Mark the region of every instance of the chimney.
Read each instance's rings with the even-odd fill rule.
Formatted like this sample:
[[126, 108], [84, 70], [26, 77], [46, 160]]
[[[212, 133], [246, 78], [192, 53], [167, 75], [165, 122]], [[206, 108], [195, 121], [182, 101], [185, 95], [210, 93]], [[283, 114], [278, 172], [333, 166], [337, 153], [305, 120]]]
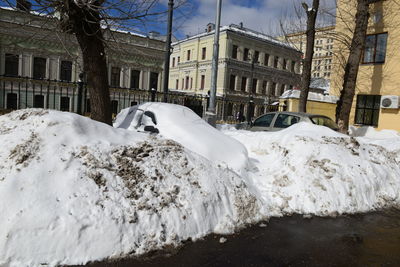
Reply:
[[208, 23], [207, 25], [206, 32], [208, 32], [208, 33], [214, 30], [215, 30], [215, 24], [213, 23]]
[[29, 12], [31, 9], [32, 4], [28, 1], [24, 0], [17, 0], [16, 3], [16, 7], [17, 9], [22, 11]]
[[241, 22], [239, 23], [240, 29], [243, 29], [243, 22]]
[[156, 31], [150, 31], [148, 35], [150, 39], [151, 37], [151, 39], [155, 39], [159, 37], [160, 37], [160, 33]]

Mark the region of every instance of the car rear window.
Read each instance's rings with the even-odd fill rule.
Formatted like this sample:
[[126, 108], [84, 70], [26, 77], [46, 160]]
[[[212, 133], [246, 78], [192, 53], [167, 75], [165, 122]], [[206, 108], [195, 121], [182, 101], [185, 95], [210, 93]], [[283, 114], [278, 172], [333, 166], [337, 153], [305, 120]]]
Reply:
[[300, 121], [300, 117], [295, 116], [287, 114], [279, 114], [275, 122], [274, 127], [279, 128], [286, 128], [290, 126], [299, 122]]
[[272, 114], [267, 114], [259, 118], [254, 121], [253, 126], [264, 127], [269, 127], [275, 115], [275, 113], [270, 113]]

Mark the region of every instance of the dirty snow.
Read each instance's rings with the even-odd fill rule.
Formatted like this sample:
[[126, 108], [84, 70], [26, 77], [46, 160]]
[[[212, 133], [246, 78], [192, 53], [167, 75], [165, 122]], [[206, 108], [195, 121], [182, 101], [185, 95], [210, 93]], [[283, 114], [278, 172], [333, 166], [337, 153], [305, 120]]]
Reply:
[[[163, 115], [157, 115], [160, 134], [156, 136], [136, 131], [134, 117], [129, 117], [129, 110], [120, 115], [119, 124], [123, 128], [114, 128], [71, 113], [34, 109], [20, 110], [0, 117], [0, 224], [0, 266], [54, 266], [62, 264], [83, 264], [90, 261], [142, 254], [149, 251], [177, 245], [190, 238], [195, 240], [211, 233], [230, 233], [250, 223], [255, 223], [271, 217], [292, 214], [335, 216], [339, 214], [362, 212], [400, 204], [400, 137], [394, 132], [359, 132], [351, 137], [334, 132], [327, 128], [302, 122], [279, 132], [250, 132], [226, 127], [219, 132], [210, 130], [185, 109], [170, 105], [159, 109]], [[220, 153], [210, 160], [204, 147], [211, 145]], [[239, 150], [239, 158], [235, 169], [233, 158]], [[230, 159], [226, 163], [221, 159], [225, 154]], [[220, 144], [212, 142], [213, 136]]]
[[350, 137], [333, 131], [328, 128], [307, 123], [298, 123], [291, 127], [278, 132], [253, 132], [229, 129], [223, 131], [228, 135], [235, 138], [247, 147], [252, 167], [248, 170], [248, 178], [258, 190], [260, 198], [263, 204], [263, 213], [269, 216], [279, 216], [296, 213], [326, 216], [333, 216], [345, 213], [365, 212], [376, 209], [400, 204], [400, 141], [400, 137], [390, 140], [398, 149], [387, 148], [381, 145], [374, 144], [374, 141], [359, 137]]
[[213, 232], [230, 233], [236, 229], [259, 219], [259, 204], [257, 199], [249, 193], [243, 180], [229, 169], [215, 167], [206, 159], [186, 149], [181, 145], [173, 141], [121, 129], [116, 129], [80, 116], [68, 113], [32, 109], [18, 111], [0, 117], [0, 199], [0, 266], [30, 266], [68, 264], [82, 264], [90, 261], [127, 255], [136, 255], [167, 246], [176, 245], [189, 238], [196, 239]]

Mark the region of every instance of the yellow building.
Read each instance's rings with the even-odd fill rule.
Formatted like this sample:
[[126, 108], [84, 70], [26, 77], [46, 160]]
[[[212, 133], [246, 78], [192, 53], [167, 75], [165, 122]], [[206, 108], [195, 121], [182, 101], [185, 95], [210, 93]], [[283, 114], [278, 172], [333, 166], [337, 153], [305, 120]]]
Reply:
[[[231, 24], [220, 28], [218, 76], [217, 83], [217, 117], [228, 121], [239, 113], [246, 114], [249, 108], [252, 115], [256, 116], [263, 113], [272, 107], [272, 103], [278, 101], [278, 97], [285, 91], [297, 86], [300, 80], [299, 71], [301, 56], [301, 52], [286, 44], [266, 35], [238, 25]], [[205, 32], [174, 43], [171, 58], [171, 66], [169, 80], [169, 90], [193, 94], [207, 95], [211, 85], [211, 71], [213, 51], [214, 31], [214, 24], [209, 24]]]
[[[310, 92], [308, 96], [307, 105], [307, 113], [322, 115], [324, 115], [334, 120], [335, 120], [336, 103], [338, 99], [338, 97], [330, 95], [313, 92]], [[280, 97], [279, 102], [279, 111], [284, 111], [297, 112], [299, 111], [298, 106], [299, 106], [300, 90], [288, 90]]]
[[[359, 126], [373, 126], [379, 129], [392, 129], [400, 131], [400, 112], [399, 107], [400, 85], [400, 15], [400, 4], [393, 0], [375, 0], [370, 6], [370, 19], [365, 44], [366, 46], [362, 56], [356, 86], [356, 92], [350, 116], [350, 123]], [[356, 8], [356, 0], [339, 0], [337, 10], [336, 32], [343, 36], [352, 36], [351, 30], [354, 30], [354, 19]], [[339, 42], [336, 47], [338, 56], [334, 58], [335, 71], [331, 81], [331, 93], [339, 95], [342, 86], [344, 69], [343, 71], [344, 60], [347, 58], [347, 47]]]

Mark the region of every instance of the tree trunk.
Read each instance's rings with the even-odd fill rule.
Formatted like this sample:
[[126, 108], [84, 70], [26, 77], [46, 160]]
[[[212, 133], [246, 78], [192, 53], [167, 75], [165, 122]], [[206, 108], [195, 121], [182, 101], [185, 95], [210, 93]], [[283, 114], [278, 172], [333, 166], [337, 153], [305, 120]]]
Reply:
[[369, 0], [357, 0], [357, 6], [355, 28], [350, 48], [348, 59], [345, 67], [345, 71], [343, 80], [343, 84], [336, 110], [336, 120], [338, 124], [340, 132], [347, 133], [349, 125], [349, 118], [355, 92], [357, 78], [362, 52], [364, 49], [369, 16]]
[[99, 12], [101, 4], [92, 3], [91, 7], [82, 6], [84, 7], [77, 6], [74, 1], [69, 0], [66, 11], [70, 28], [75, 35], [81, 49], [83, 60], [83, 68], [87, 78], [87, 84], [90, 96], [91, 114], [91, 118], [97, 121], [112, 125], [112, 118], [108, 80], [107, 62], [106, 62], [104, 42], [102, 30], [100, 26], [100, 16]]
[[301, 78], [301, 82], [300, 87], [301, 89], [299, 103], [299, 112], [307, 112], [306, 108], [309, 91], [309, 88], [311, 79], [311, 75], [312, 61], [314, 52], [315, 30], [315, 25], [318, 11], [319, 7], [319, 0], [313, 0], [312, 8], [310, 10], [304, 2], [303, 7], [305, 8], [307, 16], [306, 45], [306, 52], [305, 57], [303, 61], [303, 68]]

